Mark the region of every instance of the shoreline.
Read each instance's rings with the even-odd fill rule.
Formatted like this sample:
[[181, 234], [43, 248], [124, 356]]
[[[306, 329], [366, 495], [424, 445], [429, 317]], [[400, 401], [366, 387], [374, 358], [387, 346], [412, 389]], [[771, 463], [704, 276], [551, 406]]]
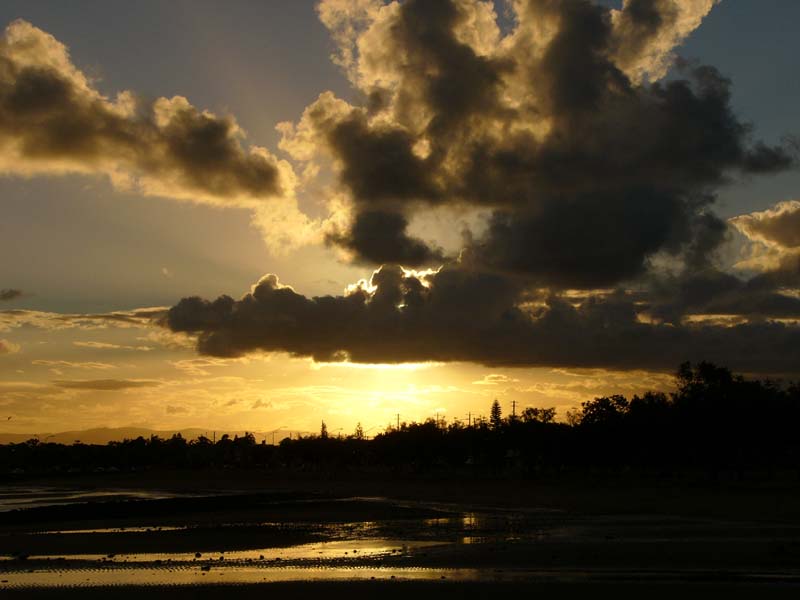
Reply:
[[[688, 586], [724, 589], [800, 590], [800, 530], [796, 485], [682, 487], [663, 485], [591, 486], [585, 483], [521, 482], [386, 481], [245, 479], [234, 473], [211, 474], [201, 485], [182, 474], [162, 473], [150, 478], [97, 478], [69, 484], [91, 492], [121, 490], [123, 500], [81, 502], [0, 513], [0, 589], [5, 593], [21, 586], [34, 595], [58, 589], [82, 597], [106, 588], [138, 590], [179, 590], [186, 597], [221, 581], [246, 591], [254, 584], [343, 592], [400, 584], [413, 593], [445, 582], [444, 593], [460, 594], [490, 584], [513, 590], [564, 589], [616, 589], [618, 585], [650, 590]], [[131, 489], [188, 495], [130, 500]], [[44, 489], [31, 482], [26, 489], [51, 493], [59, 487], [51, 482]]]

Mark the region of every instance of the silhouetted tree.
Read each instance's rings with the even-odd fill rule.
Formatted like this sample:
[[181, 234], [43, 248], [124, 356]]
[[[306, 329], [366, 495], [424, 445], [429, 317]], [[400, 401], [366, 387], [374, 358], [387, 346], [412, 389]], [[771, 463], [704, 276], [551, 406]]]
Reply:
[[554, 421], [556, 412], [556, 408], [542, 408], [526, 407], [523, 411], [521, 417], [524, 423], [531, 423], [535, 422], [540, 423], [550, 423]]
[[500, 428], [502, 424], [502, 410], [499, 402], [496, 398], [492, 404], [490, 411], [490, 423], [492, 428], [496, 430]]
[[608, 424], [618, 422], [628, 409], [628, 401], [624, 396], [618, 395], [614, 395], [607, 397], [603, 397], [582, 403], [581, 419], [580, 422], [583, 425]]
[[800, 471], [800, 438], [795, 430], [800, 419], [800, 385], [745, 379], [711, 363], [683, 364], [677, 372], [674, 393], [650, 392], [628, 399], [618, 395], [594, 399], [567, 413], [567, 423], [555, 423], [555, 408], [526, 408], [518, 421], [504, 420], [498, 400], [493, 401], [490, 420], [479, 417], [468, 427], [456, 420], [444, 424], [432, 419], [392, 426], [368, 442], [359, 423], [353, 436], [329, 438], [326, 424], [322, 421], [320, 434], [282, 440], [279, 446], [257, 444], [252, 433], [234, 437], [224, 434], [216, 442], [203, 436], [188, 442], [179, 434], [163, 440], [156, 435], [110, 443], [104, 446], [78, 443], [65, 445], [35, 439], [16, 444], [0, 445], [0, 479], [35, 474], [99, 473], [156, 468], [259, 468], [333, 472], [337, 469], [364, 469], [368, 472], [459, 474], [505, 474], [538, 476], [582, 469], [658, 473], [680, 472], [743, 477], [748, 474], [793, 473]]

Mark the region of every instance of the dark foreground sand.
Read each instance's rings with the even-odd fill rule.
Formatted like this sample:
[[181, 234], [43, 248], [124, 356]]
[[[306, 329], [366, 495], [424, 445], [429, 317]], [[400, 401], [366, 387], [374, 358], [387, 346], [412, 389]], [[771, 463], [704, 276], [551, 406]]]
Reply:
[[0, 593], [3, 598], [124, 598], [145, 595], [149, 598], [274, 597], [379, 597], [502, 598], [522, 594], [566, 595], [609, 594], [618, 597], [800, 597], [800, 490], [794, 483], [636, 482], [617, 480], [540, 482], [488, 481], [320, 480], [313, 477], [285, 479], [227, 473], [209, 474], [200, 482], [194, 473], [155, 474], [47, 482], [89, 490], [157, 490], [180, 495], [172, 498], [85, 503], [43, 507], [0, 514]]
[[156, 600], [211, 599], [227, 598], [233, 600], [265, 599], [378, 598], [382, 600], [409, 600], [427, 598], [446, 599], [476, 599], [499, 600], [510, 598], [540, 598], [544, 599], [593, 598], [673, 600], [696, 599], [797, 599], [798, 587], [793, 585], [704, 583], [639, 583], [621, 582], [557, 583], [544, 582], [510, 583], [476, 583], [464, 584], [441, 582], [294, 582], [239, 586], [211, 585], [188, 588], [166, 587], [119, 587], [73, 590], [11, 590], [3, 592], [4, 598], [53, 600], [70, 597], [101, 600], [116, 599]]

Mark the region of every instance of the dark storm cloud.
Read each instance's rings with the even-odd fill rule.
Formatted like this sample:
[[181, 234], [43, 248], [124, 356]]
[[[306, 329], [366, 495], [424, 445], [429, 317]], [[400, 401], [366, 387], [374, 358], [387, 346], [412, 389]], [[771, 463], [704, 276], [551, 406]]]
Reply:
[[668, 66], [669, 52], [680, 40], [697, 27], [702, 19], [711, 9], [717, 0], [696, 0], [692, 2], [685, 2], [681, 0], [626, 0], [623, 4], [623, 9], [614, 15], [613, 39], [612, 44], [616, 61], [633, 79], [638, 79], [645, 75], [659, 77]]
[[555, 118], [553, 131], [540, 140], [530, 135], [509, 136], [501, 140], [474, 142], [469, 149], [470, 153], [463, 172], [464, 194], [472, 194], [472, 201], [533, 207], [555, 195], [574, 197], [585, 203], [591, 201], [593, 192], [600, 192], [601, 201], [613, 194], [629, 195], [644, 192], [640, 201], [647, 205], [649, 193], [653, 190], [673, 196], [674, 203], [696, 211], [704, 206], [698, 199], [713, 200], [708, 191], [727, 182], [733, 173], [783, 169], [793, 165], [788, 149], [749, 145], [749, 128], [737, 119], [730, 106], [730, 83], [711, 67], [686, 67], [683, 74], [688, 78], [644, 87], [609, 87], [571, 92], [583, 98], [570, 101], [586, 110], [560, 108], [565, 112]]
[[766, 210], [743, 215], [730, 219], [732, 226], [747, 238], [750, 243], [748, 249], [750, 256], [740, 263], [741, 267], [758, 273], [748, 279], [740, 295], [749, 297], [754, 296], [762, 298], [766, 295], [777, 294], [776, 298], [770, 297], [768, 305], [780, 307], [785, 311], [794, 311], [784, 316], [800, 316], [794, 308], [800, 300], [800, 235], [797, 230], [800, 226], [800, 201], [791, 201], [781, 202]]
[[691, 271], [708, 269], [713, 266], [713, 260], [715, 250], [729, 239], [731, 232], [727, 223], [712, 213], [703, 213], [696, 216], [691, 225], [692, 229], [689, 236], [690, 242], [686, 245], [684, 256], [686, 270]]
[[404, 130], [397, 128], [370, 128], [363, 113], [354, 111], [348, 118], [334, 126], [328, 135], [329, 143], [343, 166], [340, 176], [342, 181], [352, 192], [356, 207], [350, 230], [333, 232], [327, 236], [326, 241], [349, 250], [357, 261], [380, 265], [386, 262], [399, 262], [411, 266], [441, 262], [442, 256], [438, 250], [407, 234], [408, 219], [404, 214], [415, 201], [435, 199], [439, 193], [432, 178], [433, 170], [426, 160], [420, 159], [412, 150], [413, 141]]
[[[736, 116], [730, 105], [732, 83], [713, 68], [679, 61], [675, 79], [661, 83], [672, 48], [696, 26], [715, 2], [706, 0], [687, 5], [671, 0], [629, 1], [617, 13], [587, 0], [530, 0], [512, 3], [518, 19], [517, 28], [502, 42], [485, 18], [486, 5], [464, 0], [408, 0], [390, 10], [373, 13], [374, 24], [358, 36], [355, 85], [371, 100], [366, 109], [325, 113], [322, 100], [311, 108], [327, 116], [312, 124], [340, 166], [340, 182], [351, 192], [354, 204], [353, 228], [363, 228], [370, 210], [391, 210], [406, 217], [434, 205], [470, 205], [495, 209], [485, 236], [475, 238], [467, 249], [471, 264], [525, 275], [540, 285], [583, 287], [617, 284], [643, 274], [652, 256], [662, 251], [689, 261], [703, 261], [717, 248], [703, 228], [717, 189], [741, 175], [772, 172], [791, 167], [795, 158], [786, 147], [771, 147], [751, 139], [751, 127]], [[356, 231], [333, 238], [366, 262], [404, 262], [409, 255], [407, 237], [396, 237], [395, 252], [375, 254], [351, 240], [368, 236]], [[434, 251], [425, 262], [432, 264], [437, 257]], [[386, 225], [375, 219], [376, 229]]]
[[[285, 351], [298, 356], [312, 356], [318, 360], [339, 360], [346, 352], [352, 361], [373, 362], [396, 362], [435, 359], [431, 353], [445, 359], [448, 352], [439, 341], [433, 345], [430, 340], [450, 324], [452, 328], [445, 345], [457, 337], [466, 345], [476, 340], [487, 325], [500, 319], [500, 313], [511, 307], [520, 290], [506, 280], [492, 275], [477, 275], [455, 270], [443, 270], [434, 277], [441, 284], [427, 288], [418, 277], [405, 277], [399, 267], [387, 266], [376, 272], [371, 279], [377, 289], [373, 294], [360, 288], [344, 296], [307, 298], [279, 284], [275, 276], [264, 277], [250, 294], [237, 301], [224, 296], [212, 302], [196, 298], [184, 299], [169, 311], [163, 323], [173, 331], [199, 333], [198, 349], [203, 353], [218, 356], [235, 356], [254, 350]], [[509, 314], [508, 326], [512, 328], [520, 315], [513, 309]]]
[[725, 315], [760, 320], [774, 318], [800, 319], [800, 298], [782, 293], [781, 288], [794, 287], [800, 283], [800, 278], [795, 278], [791, 287], [785, 273], [781, 271], [771, 271], [746, 280], [710, 267], [705, 269], [685, 272], [675, 277], [654, 278], [646, 294], [642, 298], [647, 305], [646, 312], [652, 316], [670, 323], [678, 323], [687, 315]]
[[757, 275], [750, 280], [750, 285], [755, 288], [762, 289], [775, 289], [784, 288], [797, 290], [800, 289], [800, 253], [785, 255], [780, 261], [777, 268], [766, 271]]
[[342, 181], [353, 191], [356, 201], [373, 204], [434, 198], [438, 194], [431, 178], [432, 170], [428, 164], [412, 152], [413, 141], [406, 132], [398, 128], [369, 128], [363, 114], [355, 112], [345, 120], [335, 125], [329, 134], [329, 143], [344, 166], [341, 175]]
[[463, 262], [486, 266], [495, 270], [532, 275], [538, 284], [561, 288], [588, 288], [611, 286], [622, 280], [631, 279], [645, 271], [647, 256], [670, 245], [677, 247], [689, 237], [692, 214], [672, 196], [658, 191], [637, 189], [610, 195], [601, 193], [552, 199], [529, 211], [496, 211], [491, 218], [486, 233], [469, 246], [462, 256]]
[[[510, 3], [518, 18], [514, 31], [502, 39], [490, 4], [463, 0], [438, 0], [351, 4], [341, 0], [324, 0], [319, 11], [341, 48], [337, 59], [365, 100], [359, 108], [324, 92], [296, 126], [284, 126], [281, 147], [301, 161], [330, 156], [353, 207], [348, 229], [331, 231], [326, 240], [342, 247], [362, 263], [381, 264], [368, 285], [357, 286], [344, 295], [309, 298], [279, 284], [276, 276], [265, 277], [241, 300], [185, 298], [169, 311], [161, 323], [172, 331], [196, 335], [199, 353], [230, 358], [253, 352], [283, 352], [320, 361], [389, 362], [466, 361], [495, 366], [547, 366], [671, 370], [683, 360], [712, 360], [746, 372], [781, 374], [800, 372], [800, 328], [774, 319], [800, 317], [800, 299], [782, 289], [795, 273], [788, 267], [746, 279], [719, 270], [715, 253], [732, 231], [712, 210], [717, 191], [740, 177], [789, 169], [796, 158], [789, 148], [760, 144], [731, 108], [731, 82], [713, 68], [679, 60], [672, 79], [663, 81], [674, 47], [700, 23], [716, 1], [626, 0], [621, 11], [612, 11], [587, 0], [521, 0]], [[415, 236], [408, 223], [431, 207], [466, 207], [490, 210], [486, 230], [467, 233], [457, 260]], [[785, 230], [770, 218], [758, 219], [759, 236], [786, 239]], [[415, 266], [446, 264], [438, 272], [414, 275], [391, 263]], [[735, 315], [734, 326], [719, 325], [718, 315]], [[636, 291], [597, 292], [627, 285]]]
[[756, 320], [773, 318], [800, 319], [800, 239], [796, 234], [800, 202], [781, 202], [768, 210], [739, 216], [730, 220], [731, 225], [749, 239], [751, 258], [745, 262], [745, 266], [758, 271], [755, 275], [736, 275], [720, 270], [709, 257], [715, 247], [730, 235], [732, 229], [712, 214], [697, 222], [691, 245], [687, 252], [683, 271], [673, 276], [654, 274], [648, 276], [648, 293], [642, 298], [648, 305], [647, 314], [669, 322], [678, 322], [686, 315], [725, 315]]
[[496, 275], [449, 268], [428, 276], [405, 275], [399, 267], [387, 266], [376, 272], [371, 280], [375, 292], [360, 288], [345, 296], [308, 298], [280, 285], [274, 276], [263, 278], [250, 294], [237, 301], [225, 296], [211, 302], [198, 298], [186, 298], [168, 312], [163, 324], [173, 331], [197, 334], [199, 353], [230, 358], [254, 351], [284, 352], [321, 361], [351, 360], [355, 362], [384, 363], [431, 361], [468, 361], [493, 366], [548, 366], [670, 370], [685, 359], [713, 360], [747, 372], [796, 373], [800, 364], [800, 329], [772, 323], [742, 325], [730, 328], [707, 325], [662, 325], [639, 322], [634, 299], [620, 292], [603, 299], [591, 298], [576, 306], [554, 296], [542, 304], [525, 308], [526, 293], [515, 281]]
[[632, 55], [637, 55], [662, 28], [674, 23], [678, 15], [677, 6], [670, 0], [629, 0], [621, 13], [616, 34], [622, 41], [623, 49]]
[[588, 2], [545, 2], [533, 1], [531, 5], [538, 5], [541, 16], [557, 19], [558, 31], [547, 46], [540, 61], [532, 68], [531, 87], [541, 87], [541, 107], [549, 115], [564, 117], [596, 108], [608, 91], [627, 92], [629, 87], [629, 81], [611, 60], [608, 54], [610, 37], [612, 30], [608, 10]]
[[[530, 275], [545, 284], [565, 284], [577, 287], [614, 284], [642, 273], [649, 258], [661, 250], [693, 261], [704, 261], [724, 236], [709, 236], [709, 206], [713, 200], [712, 190], [724, 183], [731, 173], [766, 169], [777, 170], [790, 166], [792, 157], [782, 149], [748, 148], [748, 128], [737, 120], [729, 107], [729, 83], [711, 69], [692, 69], [691, 79], [629, 91], [617, 97], [611, 88], [603, 88], [609, 95], [598, 107], [592, 97], [592, 112], [563, 122], [560, 133], [539, 145], [485, 153], [468, 178], [475, 189], [500, 196], [504, 181], [515, 182], [510, 199], [528, 199], [523, 206], [498, 211], [475, 254], [475, 259]], [[557, 277], [541, 267], [546, 265], [559, 271]]]
[[408, 222], [402, 214], [377, 210], [369, 210], [357, 214], [349, 231], [332, 233], [327, 236], [327, 241], [353, 252], [357, 260], [373, 264], [380, 264], [397, 261], [407, 266], [414, 267], [432, 263], [440, 263], [445, 259], [442, 251], [432, 247], [419, 239], [411, 237], [407, 234]]
[[[407, 0], [401, 7], [397, 20], [388, 33], [392, 38], [392, 47], [404, 52], [404, 86], [410, 95], [413, 87], [431, 110], [432, 118], [426, 129], [435, 144], [454, 134], [459, 126], [475, 114], [495, 111], [499, 108], [497, 97], [501, 82], [501, 74], [512, 66], [510, 62], [478, 55], [474, 49], [458, 39], [455, 33], [458, 27], [465, 25], [474, 14], [466, 3], [435, 0]], [[401, 106], [400, 110], [414, 110], [413, 106]], [[435, 154], [444, 149], [436, 148]]]
[[0, 289], [0, 301], [12, 301], [22, 296], [23, 292], [17, 289]]
[[730, 236], [732, 228], [711, 213], [696, 221], [691, 244], [685, 253], [684, 269], [676, 275], [648, 274], [645, 279], [648, 285], [642, 301], [648, 304], [647, 314], [674, 323], [679, 322], [687, 315], [724, 315], [757, 320], [775, 318], [800, 319], [800, 256], [794, 243], [794, 223], [800, 202], [783, 202], [768, 210], [732, 218], [730, 223], [753, 242], [750, 249], [755, 258], [750, 266], [758, 269], [759, 273], [747, 276], [724, 272], [711, 259], [714, 249]]
[[114, 182], [122, 186], [135, 186], [148, 193], [220, 204], [241, 204], [283, 194], [286, 190], [281, 171], [285, 168], [266, 150], [259, 148], [243, 149], [240, 142], [243, 135], [233, 118], [216, 116], [199, 110], [181, 97], [146, 102], [125, 92], [112, 101], [101, 95], [71, 62], [66, 48], [51, 36], [24, 21], [18, 20], [9, 25], [0, 41], [0, 169], [15, 173], [97, 172], [109, 174]]
[[101, 380], [57, 380], [52, 383], [57, 387], [65, 389], [71, 389], [101, 391], [116, 391], [128, 389], [154, 387], [161, 385], [160, 382], [153, 380], [137, 380], [115, 379], [105, 379]]

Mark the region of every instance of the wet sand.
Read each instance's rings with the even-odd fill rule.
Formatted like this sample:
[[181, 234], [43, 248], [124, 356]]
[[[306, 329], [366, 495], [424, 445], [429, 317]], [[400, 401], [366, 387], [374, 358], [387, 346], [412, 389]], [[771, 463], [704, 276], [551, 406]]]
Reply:
[[583, 598], [648, 599], [659, 600], [724, 598], [729, 599], [796, 599], [798, 590], [796, 586], [772, 585], [744, 583], [697, 583], [585, 582], [567, 583], [546, 581], [536, 582], [482, 582], [470, 583], [399, 581], [329, 582], [300, 582], [242, 585], [217, 584], [180, 588], [172, 586], [147, 588], [122, 586], [83, 589], [71, 593], [62, 589], [10, 590], [3, 592], [10, 599], [27, 599], [57, 600], [67, 597], [106, 600], [110, 597], [120, 600], [134, 599], [140, 600], [145, 593], [148, 599], [157, 600], [234, 598], [241, 600], [272, 598], [300, 599], [339, 598], [368, 598], [377, 597], [383, 600], [408, 600], [412, 598], [461, 599], [476, 599], [497, 600], [503, 598]]
[[0, 590], [12, 597], [92, 597], [113, 586], [115, 595], [126, 597], [144, 589], [158, 597], [210, 597], [221, 589], [235, 589], [238, 598], [292, 589], [292, 597], [324, 593], [380, 593], [388, 598], [417, 592], [445, 597], [486, 597], [500, 593], [634, 590], [651, 595], [656, 592], [752, 594], [771, 597], [800, 594], [800, 524], [795, 486], [758, 485], [673, 488], [665, 485], [591, 486], [510, 482], [340, 481], [241, 481], [237, 490], [227, 473], [219, 479], [205, 481], [202, 490], [175, 476], [169, 485], [154, 479], [73, 481], [69, 485], [95, 493], [88, 502], [42, 506], [0, 514]]

